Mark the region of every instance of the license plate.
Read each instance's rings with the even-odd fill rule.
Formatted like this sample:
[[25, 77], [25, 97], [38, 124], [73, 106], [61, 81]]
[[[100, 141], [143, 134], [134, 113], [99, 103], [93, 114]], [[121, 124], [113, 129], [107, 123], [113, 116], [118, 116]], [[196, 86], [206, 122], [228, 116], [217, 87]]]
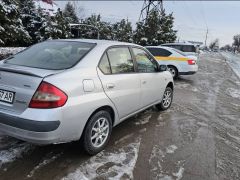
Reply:
[[15, 93], [13, 92], [0, 89], [0, 101], [8, 103], [11, 103], [12, 104], [14, 99]]

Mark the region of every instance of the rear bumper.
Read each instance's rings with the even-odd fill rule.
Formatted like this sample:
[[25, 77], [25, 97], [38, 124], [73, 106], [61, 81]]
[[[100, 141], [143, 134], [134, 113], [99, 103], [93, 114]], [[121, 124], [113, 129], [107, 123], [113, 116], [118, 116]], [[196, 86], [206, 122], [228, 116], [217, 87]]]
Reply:
[[0, 113], [0, 123], [3, 124], [11, 126], [17, 128], [30, 131], [37, 132], [48, 132], [56, 130], [59, 126], [60, 125], [60, 121], [37, 121], [29, 120], [13, 116], [2, 113]]
[[191, 75], [195, 74], [198, 70], [198, 65], [196, 64], [194, 65], [188, 65], [182, 66], [182, 67], [179, 71], [179, 75]]
[[59, 133], [58, 128], [60, 125], [60, 121], [39, 121], [29, 120], [14, 116], [2, 113], [0, 113], [0, 132], [2, 132], [6, 135], [25, 141], [30, 142], [34, 144], [39, 144], [39, 145], [59, 143], [60, 141]]

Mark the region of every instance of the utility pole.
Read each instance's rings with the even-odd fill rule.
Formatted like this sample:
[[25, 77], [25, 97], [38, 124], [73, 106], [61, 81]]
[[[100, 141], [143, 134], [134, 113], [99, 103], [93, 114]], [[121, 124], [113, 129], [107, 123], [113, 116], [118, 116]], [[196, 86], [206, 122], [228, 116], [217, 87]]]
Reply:
[[159, 15], [163, 10], [163, 4], [162, 0], [144, 0], [143, 6], [140, 14], [139, 21], [141, 21], [145, 24], [151, 10], [154, 9], [158, 10]]
[[206, 43], [207, 43], [208, 33], [208, 27], [207, 29], [205, 39], [205, 48], [207, 46]]

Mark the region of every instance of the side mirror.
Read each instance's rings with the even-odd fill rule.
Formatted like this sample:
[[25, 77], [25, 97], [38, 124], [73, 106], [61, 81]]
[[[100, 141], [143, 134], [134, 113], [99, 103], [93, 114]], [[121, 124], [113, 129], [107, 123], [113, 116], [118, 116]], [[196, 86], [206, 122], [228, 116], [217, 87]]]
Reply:
[[162, 72], [167, 71], [168, 67], [165, 65], [159, 65], [159, 72]]

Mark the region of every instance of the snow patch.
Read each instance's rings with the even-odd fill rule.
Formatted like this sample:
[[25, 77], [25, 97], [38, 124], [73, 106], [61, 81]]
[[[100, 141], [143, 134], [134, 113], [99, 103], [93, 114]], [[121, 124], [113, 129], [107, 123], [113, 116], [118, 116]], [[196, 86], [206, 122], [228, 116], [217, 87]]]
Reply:
[[173, 154], [178, 148], [178, 147], [174, 145], [171, 145], [166, 148], [166, 153], [171, 154]]
[[240, 90], [231, 88], [229, 88], [228, 87], [227, 92], [231, 97], [236, 98], [240, 98]]
[[15, 147], [13, 147], [9, 149], [0, 151], [0, 168], [3, 164], [7, 163], [12, 162], [16, 159], [20, 157], [25, 153], [30, 150], [32, 146], [31, 145], [26, 143], [22, 143], [22, 144], [19, 145], [19, 144]]
[[150, 118], [151, 120], [152, 115], [148, 115], [148, 116], [143, 118], [136, 122], [135, 121], [135, 125], [143, 125], [149, 123]]
[[185, 89], [195, 92], [199, 91], [198, 90], [197, 88], [190, 85], [191, 84], [184, 83], [180, 83], [182, 84], [178, 83], [180, 84], [176, 83], [175, 86], [176, 87], [180, 89]]
[[177, 177], [176, 178], [176, 180], [178, 180], [182, 179], [184, 171], [184, 168], [182, 167], [180, 167], [179, 171], [177, 173], [173, 173], [173, 176]]
[[138, 156], [140, 144], [140, 140], [139, 140], [135, 143], [133, 143], [126, 146], [112, 153], [104, 151], [91, 158], [86, 162], [79, 167], [75, 172], [71, 173], [62, 179], [63, 180], [72, 180], [85, 179], [83, 180], [89, 179], [93, 179], [97, 178], [104, 179], [122, 179], [120, 178], [129, 179], [133, 179], [133, 172]]

